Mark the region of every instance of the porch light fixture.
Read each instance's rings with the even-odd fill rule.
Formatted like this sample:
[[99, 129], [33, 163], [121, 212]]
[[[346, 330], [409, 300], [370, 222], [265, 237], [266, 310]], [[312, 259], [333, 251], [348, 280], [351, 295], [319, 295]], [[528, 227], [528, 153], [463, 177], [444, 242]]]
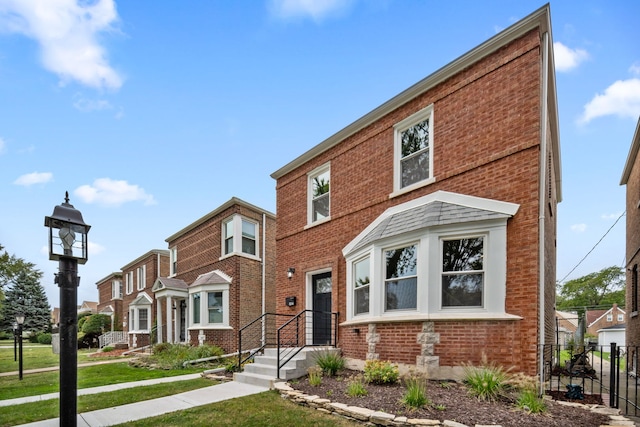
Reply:
[[60, 287], [60, 384], [59, 403], [60, 425], [73, 427], [77, 426], [77, 289], [79, 282], [77, 271], [78, 263], [85, 264], [88, 258], [87, 251], [88, 243], [87, 236], [90, 226], [84, 223], [81, 212], [75, 209], [69, 202], [69, 195], [66, 191], [64, 203], [55, 207], [52, 215], [45, 218], [45, 225], [49, 230], [49, 259], [59, 261], [59, 271], [56, 275], [55, 281]]
[[295, 272], [295, 268], [291, 267], [289, 267], [287, 271], [287, 275], [289, 280], [293, 277], [293, 275]]
[[19, 357], [19, 380], [23, 380], [23, 346], [22, 339], [23, 327], [25, 316], [23, 312], [18, 312], [15, 314], [15, 318], [17, 326], [17, 336], [19, 351], [18, 355]]

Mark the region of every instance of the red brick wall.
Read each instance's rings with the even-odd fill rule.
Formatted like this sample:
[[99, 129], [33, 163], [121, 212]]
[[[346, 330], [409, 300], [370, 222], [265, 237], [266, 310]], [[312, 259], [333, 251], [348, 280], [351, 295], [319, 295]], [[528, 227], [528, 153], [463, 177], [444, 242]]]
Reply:
[[626, 278], [626, 309], [627, 313], [626, 317], [626, 344], [629, 346], [640, 346], [640, 318], [637, 312], [632, 312], [632, 270], [634, 265], [638, 265], [638, 270], [640, 270], [640, 211], [639, 207], [640, 203], [640, 157], [637, 156], [633, 161], [633, 166], [626, 185], [626, 257], [627, 261]]
[[[541, 57], [538, 31], [533, 31], [421, 95], [279, 179], [277, 183], [277, 305], [278, 312], [297, 312], [305, 307], [305, 272], [331, 267], [333, 280], [333, 311], [340, 311], [340, 321], [346, 320], [345, 261], [340, 252], [349, 242], [388, 207], [440, 190], [516, 203], [521, 207], [507, 225], [507, 284], [506, 309], [508, 313], [522, 316], [523, 320], [492, 322], [436, 322], [436, 332], [440, 332], [442, 341], [435, 354], [441, 357], [441, 365], [462, 361], [460, 354], [478, 359], [477, 349], [483, 349], [499, 363], [512, 364], [529, 373], [535, 372], [539, 303], [539, 206]], [[434, 104], [434, 165], [435, 183], [395, 198], [388, 198], [393, 189], [393, 125], [430, 104]], [[329, 222], [306, 229], [306, 209], [307, 173], [327, 161], [331, 161], [331, 218]], [[419, 323], [406, 323], [392, 326], [407, 330], [403, 353], [394, 352], [394, 343], [386, 336], [390, 326], [377, 324], [384, 336], [376, 351], [392, 360], [414, 361], [419, 349], [414, 337]], [[364, 329], [357, 336], [351, 326], [340, 329], [339, 343], [348, 357], [365, 358]], [[284, 296], [297, 296], [299, 303], [293, 310], [284, 305]], [[288, 267], [296, 267], [296, 273], [291, 280], [282, 280]], [[546, 226], [545, 233], [553, 234], [555, 216]], [[555, 249], [550, 247], [544, 257], [554, 258]], [[456, 337], [465, 333], [462, 342]]]

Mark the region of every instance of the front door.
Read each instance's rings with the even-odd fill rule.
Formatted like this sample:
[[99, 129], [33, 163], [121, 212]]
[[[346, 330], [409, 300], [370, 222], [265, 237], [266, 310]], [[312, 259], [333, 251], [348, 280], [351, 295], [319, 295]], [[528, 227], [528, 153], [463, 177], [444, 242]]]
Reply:
[[330, 344], [332, 332], [331, 324], [332, 294], [332, 284], [331, 271], [325, 273], [317, 274], [312, 276], [313, 310], [313, 344], [316, 345]]

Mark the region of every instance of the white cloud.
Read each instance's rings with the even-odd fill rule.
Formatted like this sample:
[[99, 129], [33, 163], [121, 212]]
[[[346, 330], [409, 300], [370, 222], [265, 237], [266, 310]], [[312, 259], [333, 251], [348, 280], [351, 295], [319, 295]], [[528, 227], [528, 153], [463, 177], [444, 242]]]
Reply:
[[619, 213], [602, 214], [601, 217], [604, 220], [615, 220], [619, 218], [622, 214], [618, 212]]
[[640, 79], [636, 78], [625, 80], [618, 80], [608, 87], [603, 94], [597, 94], [589, 103], [584, 106], [584, 111], [578, 122], [583, 124], [588, 122], [595, 118], [610, 115], [615, 115], [621, 117], [629, 117], [635, 119], [640, 115]]
[[563, 72], [569, 71], [577, 67], [582, 62], [589, 58], [589, 54], [584, 49], [572, 49], [559, 42], [554, 42], [554, 58], [556, 71]]
[[288, 19], [309, 17], [317, 22], [320, 21], [330, 15], [342, 13], [350, 7], [354, 0], [271, 0], [269, 6], [271, 13], [281, 19]]
[[40, 46], [42, 63], [46, 69], [57, 74], [61, 80], [61, 84], [74, 80], [89, 87], [118, 89], [122, 84], [122, 78], [109, 64], [105, 50], [97, 41], [97, 34], [114, 30], [113, 25], [118, 18], [114, 0], [79, 1], [75, 0], [1, 0], [0, 5], [0, 30], [21, 34], [36, 40]]
[[629, 71], [631, 74], [640, 76], [640, 62], [636, 62], [630, 66]]
[[93, 185], [84, 185], [75, 189], [74, 194], [82, 199], [85, 203], [96, 203], [107, 206], [119, 206], [124, 203], [136, 201], [143, 201], [145, 205], [151, 205], [156, 204], [154, 197], [146, 193], [145, 190], [136, 185], [130, 184], [126, 181], [122, 180], [113, 180], [109, 178], [101, 178], [95, 180]]
[[96, 255], [101, 253], [105, 251], [105, 247], [99, 244], [95, 243], [90, 240], [88, 242], [88, 252], [90, 256], [92, 255]]
[[587, 225], [583, 223], [581, 224], [575, 224], [570, 227], [572, 231], [578, 233], [584, 233], [582, 232], [586, 231]]
[[43, 184], [49, 182], [53, 178], [53, 174], [48, 172], [42, 173], [36, 172], [31, 173], [27, 174], [21, 176], [14, 181], [13, 184], [18, 185], [26, 186], [30, 186], [36, 184]]
[[74, 98], [73, 106], [78, 110], [83, 112], [87, 112], [105, 110], [109, 110], [113, 108], [109, 101], [101, 99], [88, 99], [79, 94], [77, 94]]

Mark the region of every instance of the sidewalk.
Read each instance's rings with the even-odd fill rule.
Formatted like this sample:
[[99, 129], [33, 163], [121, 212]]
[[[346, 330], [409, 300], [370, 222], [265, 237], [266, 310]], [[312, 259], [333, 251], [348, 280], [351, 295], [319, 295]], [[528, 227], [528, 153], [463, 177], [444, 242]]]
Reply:
[[[168, 413], [235, 398], [260, 393], [268, 390], [268, 388], [245, 384], [232, 381], [174, 395], [83, 413], [77, 415], [77, 427], [89, 427], [110, 426], [152, 417]], [[200, 373], [187, 375], [134, 382], [78, 390], [78, 395], [107, 392], [132, 387], [192, 379], [200, 377]], [[9, 405], [44, 400], [58, 397], [58, 393], [52, 393], [48, 395], [11, 399]], [[32, 427], [59, 427], [59, 418], [56, 418], [22, 425]], [[6, 401], [0, 401], [0, 406], [7, 406]]]

